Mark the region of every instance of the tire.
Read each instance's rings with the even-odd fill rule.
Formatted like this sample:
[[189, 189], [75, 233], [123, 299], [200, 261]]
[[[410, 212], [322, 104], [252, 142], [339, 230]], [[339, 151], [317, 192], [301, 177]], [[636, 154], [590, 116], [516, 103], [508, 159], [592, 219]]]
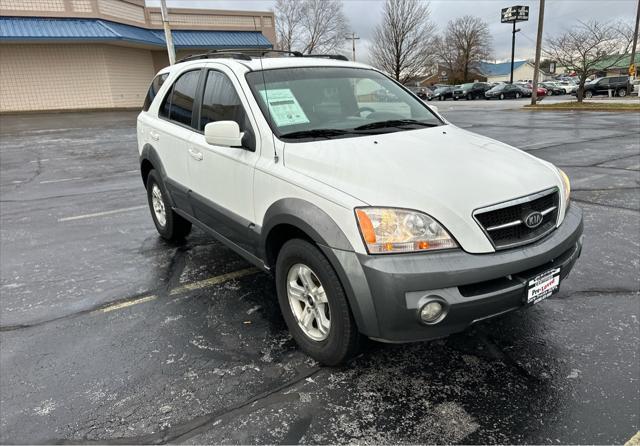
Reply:
[[456, 101], [460, 98], [457, 97], [453, 97], [453, 100]]
[[584, 98], [588, 99], [592, 98], [593, 94], [590, 90], [588, 90], [584, 92]]
[[553, 96], [553, 94], [554, 94], [552, 90], [548, 90], [547, 93], [548, 96]]
[[[343, 363], [357, 353], [361, 336], [358, 330], [340, 281], [335, 271], [327, 259], [316, 246], [302, 239], [292, 239], [285, 243], [278, 254], [275, 271], [278, 300], [285, 321], [292, 336], [301, 350], [324, 365], [334, 366]], [[298, 274], [301, 266], [308, 268], [311, 272], [312, 283], [316, 290], [322, 286], [325, 303], [319, 303], [310, 293], [301, 298], [292, 298], [290, 303], [289, 290], [306, 293], [302, 279], [305, 274]], [[315, 308], [315, 315], [306, 330], [300, 321], [306, 314], [313, 314]], [[320, 329], [320, 314], [324, 315], [324, 320], [329, 321], [328, 334]], [[312, 303], [306, 303], [311, 299]]]
[[499, 96], [499, 97], [500, 100], [504, 100], [505, 98], [504, 92], [503, 94], [502, 92]]
[[473, 100], [473, 96], [471, 94], [467, 94], [466, 99], [466, 100], [470, 101], [468, 100]]
[[515, 93], [515, 99], [519, 99], [520, 97], [520, 93]]
[[619, 89], [617, 93], [619, 97], [625, 97], [627, 92], [626, 89]]
[[[151, 170], [148, 176], [146, 185], [148, 202], [152, 218], [157, 230], [161, 237], [167, 240], [172, 241], [182, 240], [191, 232], [192, 223], [185, 219], [173, 211], [167, 197], [166, 189], [158, 174], [155, 170]], [[164, 211], [164, 223], [162, 220], [162, 214]], [[156, 210], [156, 205], [160, 208]]]

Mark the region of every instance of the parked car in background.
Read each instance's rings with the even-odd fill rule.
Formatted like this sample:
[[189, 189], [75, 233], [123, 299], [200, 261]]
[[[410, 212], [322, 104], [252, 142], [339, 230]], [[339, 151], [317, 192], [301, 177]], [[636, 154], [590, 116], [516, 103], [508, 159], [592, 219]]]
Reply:
[[408, 87], [409, 89], [421, 99], [426, 100], [431, 100], [431, 99], [433, 95], [433, 91], [426, 87]]
[[632, 83], [633, 88], [631, 94], [632, 95], [638, 96], [639, 95], [640, 83], [640, 79], [635, 79]]
[[547, 90], [547, 95], [551, 96], [552, 95], [562, 95], [566, 94], [566, 92], [565, 88], [561, 86], [554, 82], [542, 82], [538, 84], [543, 88]]
[[524, 96], [523, 91], [519, 86], [512, 84], [500, 84], [496, 86], [485, 92], [485, 99], [499, 98], [497, 99], [515, 98], [517, 99]]
[[445, 87], [440, 87], [435, 90], [432, 99], [436, 99], [441, 101], [444, 100], [453, 98], [453, 94], [454, 88], [453, 86], [443, 86]]
[[484, 97], [484, 93], [491, 88], [488, 83], [480, 82], [473, 83], [467, 83], [456, 86], [453, 91], [453, 99], [456, 100], [463, 98], [470, 100], [482, 98]]
[[[613, 96], [625, 97], [627, 93], [627, 88], [630, 81], [628, 76], [612, 76], [610, 77], [605, 77], [597, 78], [584, 86], [584, 97], [588, 99], [596, 95], [608, 95], [611, 89]], [[577, 88], [571, 94], [576, 95], [577, 93]]]
[[576, 86], [575, 82], [571, 81], [558, 81], [557, 84], [565, 90], [565, 94], [570, 94]]
[[520, 88], [522, 93], [523, 98], [524, 97], [531, 97], [532, 93], [532, 88], [529, 84], [521, 82], [516, 82], [518, 83], [514, 83], [514, 85]]

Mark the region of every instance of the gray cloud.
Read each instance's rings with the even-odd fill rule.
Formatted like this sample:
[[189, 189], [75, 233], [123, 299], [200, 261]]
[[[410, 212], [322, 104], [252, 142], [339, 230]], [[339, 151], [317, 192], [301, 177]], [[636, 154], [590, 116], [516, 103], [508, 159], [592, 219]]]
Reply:
[[[444, 29], [448, 21], [463, 15], [470, 14], [480, 17], [488, 23], [493, 37], [494, 57], [498, 60], [510, 59], [511, 43], [511, 25], [500, 23], [500, 9], [515, 5], [530, 5], [530, 21], [517, 24], [521, 30], [516, 37], [516, 59], [532, 58], [534, 54], [539, 7], [539, 1], [477, 0], [431, 0], [431, 17], [440, 31]], [[631, 23], [635, 17], [635, 9], [637, 4], [636, 0], [547, 0], [545, 10], [544, 36], [551, 35], [573, 26], [580, 20], [588, 20], [611, 21], [624, 20]], [[344, 0], [344, 10], [352, 28], [361, 38], [357, 43], [357, 60], [367, 62], [369, 49], [375, 27], [380, 20], [384, 3], [383, 0]], [[184, 7], [247, 10], [271, 10], [275, 2], [267, 0], [167, 0], [169, 7]], [[345, 39], [344, 54], [350, 53], [350, 43]], [[145, 0], [149, 6], [159, 5], [159, 0]]]

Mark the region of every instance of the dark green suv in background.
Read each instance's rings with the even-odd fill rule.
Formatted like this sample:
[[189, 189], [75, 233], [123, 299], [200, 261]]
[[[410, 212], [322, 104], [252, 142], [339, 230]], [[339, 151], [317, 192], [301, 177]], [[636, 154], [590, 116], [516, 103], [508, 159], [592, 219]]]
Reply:
[[456, 86], [453, 92], [453, 99], [456, 100], [463, 98], [469, 100], [483, 98], [485, 97], [484, 93], [491, 88], [491, 85], [483, 82], [477, 82], [473, 83], [467, 83]]
[[[629, 82], [629, 76], [613, 76], [611, 77], [604, 77], [595, 79], [584, 86], [584, 98], [590, 98], [596, 95], [608, 95], [610, 90], [612, 91], [612, 95], [622, 97], [626, 96]], [[576, 91], [571, 93], [575, 95]]]

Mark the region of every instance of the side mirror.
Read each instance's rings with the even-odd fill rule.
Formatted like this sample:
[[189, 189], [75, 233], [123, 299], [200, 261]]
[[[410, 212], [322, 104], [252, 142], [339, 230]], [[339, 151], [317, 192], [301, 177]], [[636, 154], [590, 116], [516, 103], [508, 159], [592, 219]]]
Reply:
[[239, 125], [234, 121], [217, 121], [215, 122], [211, 122], [205, 125], [204, 132], [205, 141], [209, 144], [214, 145], [234, 147], [242, 147], [242, 138], [243, 134], [240, 131]]

